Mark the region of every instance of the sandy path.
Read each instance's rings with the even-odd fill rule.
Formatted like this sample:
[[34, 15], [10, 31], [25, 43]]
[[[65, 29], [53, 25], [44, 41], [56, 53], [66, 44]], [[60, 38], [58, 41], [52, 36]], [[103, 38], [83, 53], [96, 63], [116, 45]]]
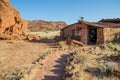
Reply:
[[55, 51], [57, 52], [48, 55], [45, 60], [42, 66], [42, 69], [37, 72], [36, 75], [32, 80], [63, 80], [64, 75], [65, 63], [66, 65], [65, 61], [66, 63], [66, 58], [68, 54], [66, 51]]

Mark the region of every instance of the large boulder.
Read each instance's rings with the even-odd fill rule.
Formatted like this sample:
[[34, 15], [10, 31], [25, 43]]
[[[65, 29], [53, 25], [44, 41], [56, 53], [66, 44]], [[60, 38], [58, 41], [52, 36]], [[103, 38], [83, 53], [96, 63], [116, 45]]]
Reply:
[[0, 40], [2, 37], [6, 37], [2, 35], [6, 35], [7, 37], [7, 35], [12, 36], [25, 35], [26, 34], [27, 26], [27, 22], [20, 17], [19, 11], [18, 11], [10, 4], [8, 0], [0, 0]]

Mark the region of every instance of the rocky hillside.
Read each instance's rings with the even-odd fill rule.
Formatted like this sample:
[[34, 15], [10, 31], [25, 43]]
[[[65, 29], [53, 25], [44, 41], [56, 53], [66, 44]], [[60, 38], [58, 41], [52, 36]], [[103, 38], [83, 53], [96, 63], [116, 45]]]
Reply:
[[0, 0], [0, 39], [2, 39], [7, 38], [5, 39], [12, 37], [10, 36], [14, 36], [25, 35], [27, 29], [27, 25], [26, 21], [23, 20], [20, 16], [19, 11], [16, 10], [9, 2], [9, 0]]
[[59, 30], [68, 25], [66, 23], [61, 21], [57, 22], [52, 22], [41, 20], [35, 20], [33, 21], [28, 21], [28, 29], [31, 31], [35, 31], [48, 30]]

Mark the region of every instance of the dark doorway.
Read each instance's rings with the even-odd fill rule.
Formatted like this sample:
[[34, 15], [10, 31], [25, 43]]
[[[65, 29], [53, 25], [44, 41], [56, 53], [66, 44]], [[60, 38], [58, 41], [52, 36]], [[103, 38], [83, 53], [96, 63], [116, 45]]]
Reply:
[[96, 44], [97, 38], [97, 28], [89, 26], [88, 29], [88, 44]]

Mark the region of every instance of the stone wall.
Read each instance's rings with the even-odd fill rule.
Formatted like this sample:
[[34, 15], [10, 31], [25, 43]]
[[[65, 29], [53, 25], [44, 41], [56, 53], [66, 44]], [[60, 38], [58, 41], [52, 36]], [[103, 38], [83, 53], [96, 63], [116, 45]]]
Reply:
[[[78, 33], [81, 36], [79, 37], [80, 39], [79, 39], [82, 43], [87, 44], [87, 42], [88, 41], [87, 38], [88, 38], [88, 34], [87, 34], [88, 33], [87, 25], [83, 23], [82, 24], [75, 23], [75, 24], [71, 25], [68, 27], [62, 30], [61, 32], [61, 36], [65, 37], [65, 38], [68, 38], [73, 36], [73, 33], [74, 33], [75, 36]], [[75, 31], [73, 32], [73, 31]], [[79, 29], [80, 29], [80, 30]], [[79, 30], [79, 31], [78, 31]]]
[[63, 30], [61, 34], [63, 33], [63, 36], [66, 37], [70, 36], [71, 37], [73, 33], [73, 30], [78, 29], [78, 24], [73, 24], [75, 25], [71, 25], [71, 26], [66, 28], [66, 29]]
[[104, 43], [104, 36], [103, 31], [104, 33], [104, 28], [97, 28], [97, 44], [101, 44]]
[[[100, 27], [92, 26], [97, 28], [97, 39], [96, 44], [101, 44], [112, 41], [120, 41], [120, 28], [115, 27], [117, 28], [113, 27], [115, 28], [111, 27], [107, 26], [108, 27]], [[81, 24], [78, 23], [76, 23], [67, 27], [61, 31], [61, 36], [64, 36], [65, 38], [70, 37], [72, 37], [73, 33], [74, 30], [74, 34], [78, 33], [80, 36], [80, 40], [78, 40], [85, 44], [89, 43], [88, 42], [88, 29], [89, 25], [84, 23], [79, 23]]]
[[104, 42], [116, 41], [120, 40], [120, 28], [104, 28], [104, 33], [103, 31], [104, 35]]
[[88, 32], [87, 25], [82, 23], [81, 26], [81, 42], [85, 44], [87, 44], [88, 40]]

